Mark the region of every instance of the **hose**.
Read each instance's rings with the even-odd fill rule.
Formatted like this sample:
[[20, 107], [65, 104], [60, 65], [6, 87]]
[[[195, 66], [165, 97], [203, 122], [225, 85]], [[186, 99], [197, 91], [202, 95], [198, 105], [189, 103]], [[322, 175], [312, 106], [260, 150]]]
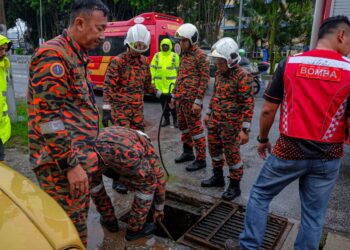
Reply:
[[[167, 180], [169, 179], [170, 175], [164, 163], [161, 150], [160, 138], [161, 126], [163, 119], [165, 111], [166, 108], [169, 102], [168, 100], [165, 104], [163, 109], [162, 112], [158, 129], [158, 138], [157, 136], [158, 146], [159, 154], [162, 165], [167, 175]], [[169, 92], [167, 93], [170, 93], [171, 88], [174, 84], [175, 83], [171, 83], [169, 86]]]

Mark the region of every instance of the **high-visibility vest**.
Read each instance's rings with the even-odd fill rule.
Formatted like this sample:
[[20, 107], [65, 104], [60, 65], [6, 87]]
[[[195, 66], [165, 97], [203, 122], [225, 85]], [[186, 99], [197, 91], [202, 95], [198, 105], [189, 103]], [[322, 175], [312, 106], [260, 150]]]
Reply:
[[152, 60], [151, 68], [152, 78], [152, 83], [155, 84], [156, 88], [162, 92], [165, 93], [169, 93], [169, 86], [173, 83], [170, 89], [170, 93], [171, 93], [174, 87], [177, 76], [179, 64], [179, 59], [177, 54], [173, 52], [168, 55], [164, 55], [164, 53], [163, 52], [159, 52], [155, 54], [155, 56], [154, 60]]
[[344, 139], [344, 132], [347, 124], [345, 117], [347, 102], [348, 97], [350, 93], [350, 60], [334, 51], [326, 50], [311, 50], [300, 55], [289, 57], [286, 62], [286, 67], [284, 73], [284, 97], [281, 105], [280, 126], [280, 132], [285, 135], [296, 138], [321, 142], [332, 143], [341, 143]]
[[4, 59], [0, 61], [0, 138], [2, 142], [2, 143], [6, 143], [10, 137], [11, 135], [11, 122], [8, 113], [8, 108], [6, 100], [7, 88], [7, 81], [6, 79], [10, 65], [10, 61], [6, 56]]

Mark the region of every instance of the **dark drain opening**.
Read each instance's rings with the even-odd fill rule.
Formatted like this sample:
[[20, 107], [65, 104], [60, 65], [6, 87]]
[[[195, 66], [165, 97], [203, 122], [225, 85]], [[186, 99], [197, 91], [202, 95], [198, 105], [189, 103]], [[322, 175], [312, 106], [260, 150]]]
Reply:
[[[179, 208], [180, 207], [166, 205], [164, 209], [165, 215], [164, 219], [162, 222], [171, 235], [175, 241], [179, 239], [187, 230], [197, 222], [200, 217], [200, 215], [196, 215], [194, 214]], [[155, 235], [166, 238], [168, 238], [167, 234], [164, 231], [161, 226], [157, 225], [157, 230], [155, 233]]]
[[[197, 210], [199, 209], [188, 205], [179, 203], [175, 201], [170, 201], [168, 200], [166, 206], [165, 204], [164, 210], [165, 216], [162, 222], [172, 237], [176, 241], [191, 227], [200, 219], [201, 215]], [[155, 235], [165, 238], [169, 238], [160, 225], [157, 225], [157, 229]], [[153, 214], [150, 212], [147, 217], [147, 221], [152, 222], [153, 220]], [[127, 213], [121, 217], [122, 222], [127, 222], [128, 214]]]

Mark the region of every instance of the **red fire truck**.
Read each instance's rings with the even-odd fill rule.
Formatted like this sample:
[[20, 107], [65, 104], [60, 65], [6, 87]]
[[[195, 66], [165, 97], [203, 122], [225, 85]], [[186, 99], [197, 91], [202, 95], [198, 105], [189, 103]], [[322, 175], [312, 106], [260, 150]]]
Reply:
[[[112, 58], [125, 51], [124, 40], [127, 32], [129, 28], [138, 23], [145, 25], [151, 34], [151, 40], [150, 49], [143, 54], [150, 60], [152, 60], [154, 54], [159, 51], [159, 45], [162, 39], [168, 37], [173, 37], [177, 29], [183, 22], [181, 18], [165, 14], [151, 12], [141, 14], [129, 20], [125, 21], [109, 22], [105, 32], [106, 38], [101, 46], [89, 52], [90, 62], [88, 66], [93, 84], [95, 90], [102, 90], [105, 76], [108, 65], [112, 59]], [[174, 47], [175, 52], [179, 52], [180, 48], [179, 44], [175, 44]]]

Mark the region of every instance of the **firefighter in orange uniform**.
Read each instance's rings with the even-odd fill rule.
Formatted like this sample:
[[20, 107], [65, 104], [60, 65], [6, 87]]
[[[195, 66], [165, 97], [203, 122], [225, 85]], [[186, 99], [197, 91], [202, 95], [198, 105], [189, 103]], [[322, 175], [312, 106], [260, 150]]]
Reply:
[[89, 206], [90, 188], [94, 201], [102, 214], [101, 222], [108, 226], [117, 229], [118, 227], [111, 202], [103, 186], [94, 187], [95, 183], [99, 184], [102, 180], [95, 180], [98, 172], [98, 158], [94, 148], [94, 143], [98, 136], [99, 124], [99, 117], [87, 71], [88, 58], [87, 51], [98, 46], [100, 41], [104, 39], [104, 33], [107, 23], [108, 8], [99, 0], [77, 0], [73, 2], [70, 20], [70, 25], [61, 35], [47, 42], [36, 51], [32, 58], [29, 71], [30, 75], [27, 97], [28, 103], [28, 128], [30, 164], [34, 171], [41, 187], [60, 204], [70, 217], [75, 225], [83, 242], [86, 244], [87, 236], [87, 226], [86, 222]]
[[[186, 171], [195, 171], [206, 167], [206, 146], [205, 135], [201, 120], [201, 114], [203, 103], [203, 99], [210, 80], [209, 71], [209, 63], [204, 52], [197, 46], [198, 38], [199, 34], [197, 28], [191, 24], [187, 23], [180, 26], [176, 32], [175, 36], [179, 39], [182, 53], [179, 70], [171, 102], [171, 107], [176, 103], [176, 107], [178, 119], [178, 126], [182, 133], [181, 139], [183, 143], [183, 153], [174, 160], [178, 163], [195, 160], [190, 165], [186, 167]], [[196, 153], [196, 158], [194, 157], [193, 146], [195, 147]]]

